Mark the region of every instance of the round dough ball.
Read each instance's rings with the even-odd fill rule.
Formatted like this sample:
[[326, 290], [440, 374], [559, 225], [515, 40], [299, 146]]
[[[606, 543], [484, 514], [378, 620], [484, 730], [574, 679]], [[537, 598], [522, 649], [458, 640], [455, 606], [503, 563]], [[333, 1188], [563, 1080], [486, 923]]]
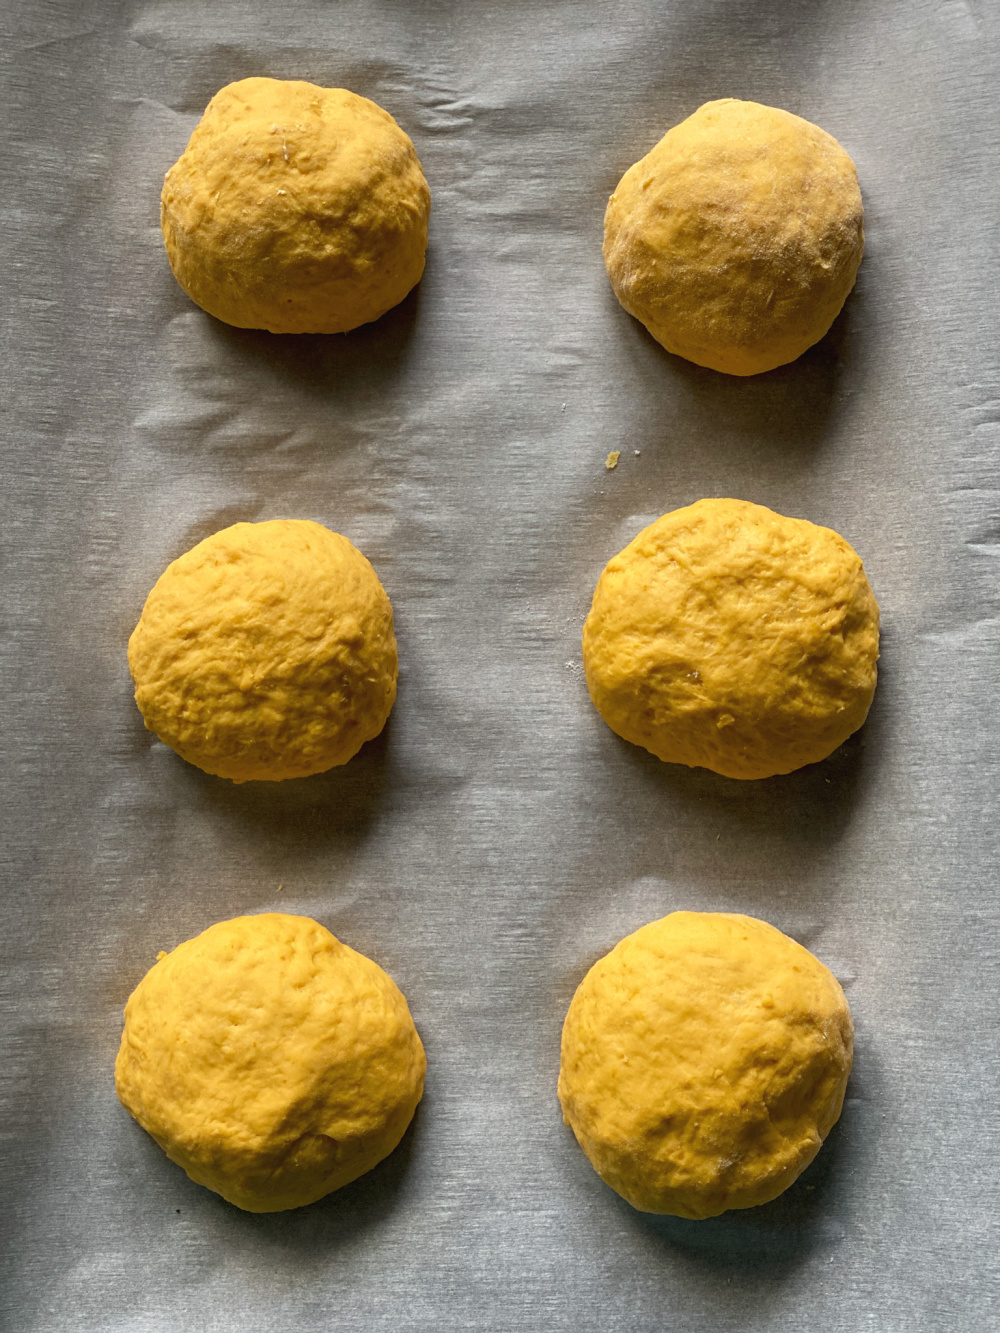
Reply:
[[189, 762], [209, 773], [241, 782], [252, 779], [278, 780], [315, 774], [344, 763], [382, 730], [396, 697], [397, 655], [391, 604], [369, 561], [345, 538], [309, 520], [276, 520], [257, 523], [238, 523], [209, 537], [169, 565], [150, 593], [127, 648], [136, 701], [148, 728]]
[[600, 1177], [639, 1210], [698, 1219], [767, 1202], [785, 1190], [811, 1162], [839, 1116], [852, 1063], [853, 1027], [846, 999], [835, 977], [807, 950], [766, 923], [743, 915], [677, 912], [635, 931], [592, 967], [571, 1002], [563, 1030], [559, 1093], [565, 1119]]
[[279, 1211], [309, 1204], [367, 1172], [396, 1148], [421, 1098], [427, 1062], [403, 995], [383, 970], [309, 918], [272, 913], [223, 921], [160, 957], [127, 1001], [123, 1037], [114, 1069], [120, 1102], [190, 1178], [252, 1213]]
[[858, 555], [838, 533], [745, 501], [710, 498], [666, 514], [644, 530], [607, 565], [598, 582], [582, 636], [587, 687], [598, 712], [617, 734], [669, 762], [704, 767], [731, 778], [753, 779], [786, 773], [827, 757], [864, 722], [874, 694], [878, 653], [879, 610]]
[[161, 199], [161, 223], [170, 266], [183, 289], [199, 306], [228, 324], [280, 333], [338, 333], [374, 320], [404, 299], [423, 274], [431, 196], [411, 140], [382, 107], [347, 90], [255, 77], [228, 84], [211, 100], [183, 155], [166, 174]]
[[700, 365], [735, 375], [754, 375], [794, 360], [826, 334], [854, 284], [864, 247], [862, 202], [854, 162], [830, 134], [791, 113], [751, 102], [726, 99], [707, 103], [675, 128], [625, 174], [606, 207], [604, 253], [606, 267], [618, 300], [666, 349]]

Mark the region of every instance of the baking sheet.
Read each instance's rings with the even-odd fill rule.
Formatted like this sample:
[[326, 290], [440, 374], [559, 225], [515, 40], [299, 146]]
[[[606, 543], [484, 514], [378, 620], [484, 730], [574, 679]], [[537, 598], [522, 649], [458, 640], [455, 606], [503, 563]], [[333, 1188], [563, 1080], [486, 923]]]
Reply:
[[[997, 1248], [997, 707], [1000, 391], [996, 351], [1000, 15], [990, 0], [655, 0], [530, 3], [287, 0], [282, 4], [9, 0], [0, 13], [3, 108], [4, 693], [3, 1327], [21, 1331], [443, 1330], [983, 1330], [1000, 1324]], [[560, 1022], [580, 977], [622, 934], [676, 907], [746, 911], [766, 918], [817, 951], [847, 988], [857, 1024], [857, 1060], [842, 1121], [810, 1171], [774, 1204], [701, 1224], [639, 1215], [601, 1184], [562, 1125], [555, 1097]], [[125, 998], [157, 954], [227, 915], [275, 909], [308, 913], [381, 963], [405, 990], [429, 1055], [426, 1097], [402, 1146], [369, 1176], [307, 1210], [251, 1217], [187, 1181], [116, 1103], [111, 1076]], [[586, 700], [578, 634], [603, 563], [655, 515], [705, 495], [737, 495], [838, 528], [861, 552], [884, 613], [881, 679], [868, 725], [827, 762], [789, 777], [745, 784], [667, 766], [611, 735]], [[302, 782], [237, 787], [198, 773], [145, 733], [131, 699], [124, 647], [150, 585], [173, 556], [228, 522], [309, 516], [345, 533], [371, 557], [396, 607], [400, 696], [386, 732], [346, 768]], [[171, 279], [157, 228], [159, 183], [216, 88], [252, 73], [346, 86], [385, 105], [414, 139], [434, 196], [428, 271], [418, 291], [382, 321], [344, 338], [279, 338], [222, 327], [190, 304]], [[623, 171], [700, 102], [729, 94], [787, 107], [832, 131], [858, 162], [868, 246], [857, 289], [828, 338], [794, 365], [748, 381], [728, 379], [666, 355], [614, 301], [599, 257], [604, 202]]]

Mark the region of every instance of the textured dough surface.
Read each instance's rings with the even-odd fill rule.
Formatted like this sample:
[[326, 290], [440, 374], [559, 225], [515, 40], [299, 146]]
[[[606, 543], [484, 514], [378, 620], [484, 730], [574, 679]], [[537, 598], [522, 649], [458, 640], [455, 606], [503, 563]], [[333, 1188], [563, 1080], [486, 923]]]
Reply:
[[225, 86], [213, 97], [179, 161], [166, 173], [161, 199], [161, 225], [171, 267], [182, 288], [204, 310], [231, 325], [280, 333], [341, 333], [376, 319], [404, 299], [423, 274], [431, 196], [412, 142], [388, 113], [374, 103], [344, 89], [326, 89], [304, 82], [249, 78]]
[[313, 774], [347, 762], [365, 742], [381, 732], [396, 696], [397, 654], [391, 604], [368, 560], [344, 537], [307, 520], [275, 520], [258, 523], [238, 523], [207, 538], [172, 563], [154, 585], [129, 643], [128, 656], [137, 702], [147, 727], [184, 758], [207, 772], [241, 782], [250, 779], [276, 780]]
[[840, 1114], [852, 1061], [853, 1027], [848, 1004], [836, 979], [812, 954], [767, 923], [741, 915], [677, 912], [635, 931], [593, 966], [574, 995], [564, 1024], [559, 1092], [565, 1119], [600, 1177], [639, 1210], [698, 1219], [770, 1201], [787, 1188], [812, 1160]]
[[422, 1046], [401, 991], [380, 967], [343, 944], [317, 922], [293, 915], [265, 914], [225, 920], [160, 957], [127, 1001], [122, 1040], [115, 1068], [116, 1089], [123, 1106], [191, 1178], [249, 1212], [277, 1211], [309, 1204], [367, 1172], [397, 1146], [421, 1097], [426, 1064]]
[[705, 767], [728, 777], [750, 779], [782, 774], [825, 758], [864, 723], [873, 697], [877, 671], [879, 611], [859, 557], [842, 537], [831, 530], [738, 499], [706, 499], [665, 515], [644, 530], [606, 566], [598, 582], [582, 636], [587, 685], [598, 712], [616, 733], [667, 761]]
[[754, 375], [794, 360], [827, 332], [853, 286], [864, 248], [862, 203], [854, 162], [831, 135], [797, 115], [751, 102], [725, 99], [708, 103], [665, 135], [650, 153], [627, 171], [607, 204], [603, 257], [617, 299], [666, 349], [700, 365], [737, 375]]

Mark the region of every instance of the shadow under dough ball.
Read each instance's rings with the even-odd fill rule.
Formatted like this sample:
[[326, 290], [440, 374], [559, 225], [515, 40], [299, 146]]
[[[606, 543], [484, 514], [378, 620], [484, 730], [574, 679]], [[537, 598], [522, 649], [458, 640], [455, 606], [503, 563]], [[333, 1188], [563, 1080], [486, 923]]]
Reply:
[[280, 1211], [311, 1203], [366, 1173], [397, 1146], [422, 1096], [426, 1059], [404, 997], [389, 976], [375, 963], [341, 943], [325, 928], [306, 917], [269, 913], [221, 922], [160, 957], [128, 1000], [115, 1077], [119, 1101], [191, 1179], [252, 1213]]
[[842, 989], [829, 970], [807, 950], [767, 923], [742, 915], [677, 912], [635, 931], [592, 967], [574, 995], [564, 1024], [558, 1091], [565, 1119], [592, 1165], [604, 1181], [639, 1210], [699, 1220], [768, 1202], [789, 1187], [815, 1156], [841, 1112], [852, 1061], [853, 1023]]
[[404, 299], [423, 274], [431, 196], [412, 142], [386, 110], [347, 90], [322, 88], [309, 83], [252, 77], [227, 85], [211, 100], [184, 153], [166, 175], [161, 197], [161, 224], [170, 265], [183, 290], [204, 310], [230, 325], [282, 333], [339, 333], [374, 320]]
[[397, 657], [391, 603], [369, 561], [344, 537], [308, 520], [275, 520], [237, 524], [211, 535], [169, 565], [151, 591], [128, 645], [128, 660], [145, 726], [186, 760], [209, 773], [239, 782], [252, 779], [277, 780], [311, 775], [345, 763], [384, 727], [396, 695]]
[[829, 529], [738, 499], [705, 499], [662, 516], [609, 561], [598, 582], [582, 636], [586, 682], [596, 709], [614, 732], [666, 761], [707, 768], [730, 778], [755, 779], [786, 773], [825, 758], [865, 722], [876, 685], [880, 612], [858, 555], [842, 536]]
[[627, 171], [609, 200], [605, 218], [604, 259], [613, 288], [621, 304], [669, 351], [705, 367], [737, 375], [753, 375], [795, 360], [826, 333], [854, 285], [864, 246], [862, 202], [854, 162], [831, 135], [797, 115], [751, 102], [728, 99], [707, 103], [665, 135], [650, 153]]

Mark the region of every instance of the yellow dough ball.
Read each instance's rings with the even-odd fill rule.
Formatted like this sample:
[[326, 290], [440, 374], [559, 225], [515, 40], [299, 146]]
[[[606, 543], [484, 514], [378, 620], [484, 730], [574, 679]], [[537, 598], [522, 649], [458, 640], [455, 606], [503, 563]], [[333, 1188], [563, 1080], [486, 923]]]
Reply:
[[309, 520], [277, 520], [237, 524], [208, 537], [168, 566], [151, 591], [128, 645], [128, 660], [145, 726], [186, 760], [205, 771], [238, 782], [254, 779], [276, 780], [311, 775], [345, 763], [384, 727], [395, 698], [398, 661], [391, 604], [369, 561], [345, 538]]
[[592, 1165], [604, 1181], [639, 1210], [696, 1219], [767, 1202], [785, 1190], [811, 1162], [839, 1116], [852, 1063], [853, 1027], [848, 1004], [836, 979], [810, 952], [766, 923], [743, 915], [677, 912], [635, 931], [592, 967], [571, 1002], [563, 1030], [559, 1091], [564, 1117]]
[[384, 971], [307, 917], [266, 913], [222, 922], [160, 957], [128, 1000], [114, 1078], [120, 1102], [188, 1176], [248, 1212], [280, 1211], [311, 1203], [366, 1173], [397, 1146], [421, 1098], [426, 1064], [423, 1048], [402, 993]]
[[405, 298], [423, 274], [431, 196], [411, 140], [388, 113], [374, 103], [347, 90], [322, 88], [305, 82], [250, 78], [227, 85], [211, 100], [183, 155], [166, 174], [161, 199], [161, 223], [170, 264], [180, 285], [199, 306], [228, 324], [280, 333], [338, 333], [375, 320]]
[[875, 691], [879, 612], [859, 556], [837, 532], [736, 499], [706, 499], [665, 515], [645, 529], [608, 563], [598, 582], [582, 636], [585, 675], [592, 700], [603, 719], [619, 735], [667, 761], [706, 768], [731, 778], [754, 779], [788, 772], [825, 758], [864, 723]]
[[831, 135], [797, 115], [751, 102], [725, 99], [705, 104], [675, 128], [624, 175], [606, 207], [604, 253], [606, 267], [618, 300], [666, 349], [700, 365], [735, 375], [754, 375], [794, 360], [826, 334], [854, 284], [864, 247], [862, 202], [854, 162]]

